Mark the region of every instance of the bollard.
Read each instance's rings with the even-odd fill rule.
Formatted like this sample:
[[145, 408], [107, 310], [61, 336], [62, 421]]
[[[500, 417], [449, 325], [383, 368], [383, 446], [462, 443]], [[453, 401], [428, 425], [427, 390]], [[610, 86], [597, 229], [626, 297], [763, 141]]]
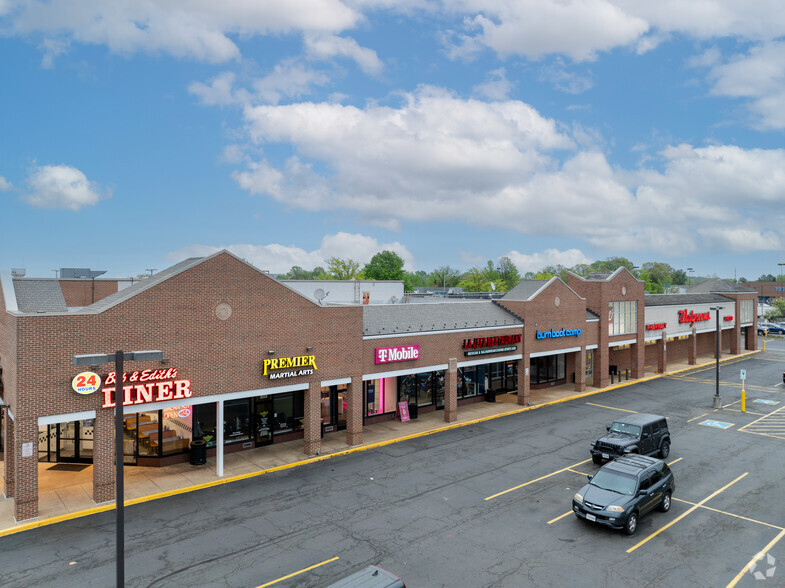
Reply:
[[610, 372], [610, 383], [611, 385], [614, 384], [614, 372]]
[[742, 387], [741, 394], [741, 412], [746, 412], [745, 401], [745, 391], [744, 387]]
[[762, 342], [762, 351], [766, 352], [765, 351], [765, 348], [766, 342], [764, 339]]
[[626, 374], [626, 378], [625, 378], [628, 382], [629, 380], [629, 369], [627, 369], [625, 370]]

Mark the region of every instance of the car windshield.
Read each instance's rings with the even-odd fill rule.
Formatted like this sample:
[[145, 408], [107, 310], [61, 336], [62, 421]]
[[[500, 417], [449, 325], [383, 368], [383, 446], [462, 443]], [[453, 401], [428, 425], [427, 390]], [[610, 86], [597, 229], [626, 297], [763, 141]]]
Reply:
[[635, 436], [639, 436], [641, 432], [641, 426], [634, 425], [618, 422], [614, 422], [609, 429], [611, 433], [612, 432], [620, 433]]
[[601, 489], [627, 495], [633, 495], [636, 485], [636, 478], [631, 476], [610, 470], [602, 469], [591, 479], [590, 484]]

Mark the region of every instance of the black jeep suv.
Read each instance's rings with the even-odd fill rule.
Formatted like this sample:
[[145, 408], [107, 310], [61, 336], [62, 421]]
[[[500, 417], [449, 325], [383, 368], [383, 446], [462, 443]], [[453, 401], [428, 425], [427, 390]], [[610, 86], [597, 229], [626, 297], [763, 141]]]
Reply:
[[642, 413], [635, 413], [617, 420], [607, 429], [608, 434], [595, 440], [590, 449], [594, 463], [599, 464], [604, 460], [614, 459], [619, 456], [633, 453], [647, 455], [657, 454], [662, 460], [668, 457], [670, 450], [670, 435], [665, 417]]
[[594, 476], [588, 475], [589, 482], [574, 495], [572, 502], [574, 512], [577, 518], [618, 529], [623, 529], [629, 535], [634, 534], [637, 529], [639, 517], [658, 507], [661, 511], [666, 512], [670, 509], [672, 495], [675, 490], [675, 481], [672, 472], [664, 461], [646, 456], [634, 455], [626, 455], [606, 464]]

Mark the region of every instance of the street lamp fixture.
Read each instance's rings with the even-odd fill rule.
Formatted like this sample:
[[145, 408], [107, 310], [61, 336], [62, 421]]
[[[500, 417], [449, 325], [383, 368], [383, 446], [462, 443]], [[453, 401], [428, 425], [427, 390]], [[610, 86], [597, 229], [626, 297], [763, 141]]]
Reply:
[[719, 392], [719, 369], [720, 347], [721, 334], [720, 327], [720, 321], [719, 319], [720, 311], [725, 307], [721, 306], [714, 306], [709, 309], [715, 311], [716, 319], [716, 344], [715, 367], [715, 379], [716, 385], [715, 390], [715, 394], [713, 398], [713, 408], [718, 409], [722, 407], [722, 401]]
[[123, 399], [122, 388], [124, 369], [124, 361], [164, 361], [163, 352], [158, 350], [146, 350], [130, 352], [117, 351], [111, 354], [101, 354], [73, 355], [73, 366], [95, 366], [106, 363], [115, 363], [115, 395], [115, 465], [116, 541], [116, 586], [120, 588], [124, 586], [124, 472], [123, 437]]
[[694, 272], [694, 268], [690, 267], [688, 267], [687, 270], [689, 276], [690, 282], [690, 287], [694, 286], [693, 285], [693, 279], [691, 274]]

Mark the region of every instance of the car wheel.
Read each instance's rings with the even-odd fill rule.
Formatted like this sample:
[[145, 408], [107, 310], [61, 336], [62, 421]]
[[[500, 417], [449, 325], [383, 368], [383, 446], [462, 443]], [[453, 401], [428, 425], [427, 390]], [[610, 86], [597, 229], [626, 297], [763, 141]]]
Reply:
[[625, 525], [624, 530], [627, 535], [634, 535], [637, 529], [638, 516], [637, 512], [632, 512], [629, 516]]
[[661, 459], [665, 459], [669, 456], [670, 446], [669, 441], [665, 440], [662, 444], [660, 448], [659, 455]]
[[592, 455], [592, 459], [593, 463], [597, 464], [601, 464], [602, 462], [603, 461], [601, 456], [599, 455]]
[[671, 504], [671, 496], [670, 492], [666, 492], [663, 498], [662, 502], [660, 506], [660, 510], [663, 512], [667, 512], [670, 510]]

